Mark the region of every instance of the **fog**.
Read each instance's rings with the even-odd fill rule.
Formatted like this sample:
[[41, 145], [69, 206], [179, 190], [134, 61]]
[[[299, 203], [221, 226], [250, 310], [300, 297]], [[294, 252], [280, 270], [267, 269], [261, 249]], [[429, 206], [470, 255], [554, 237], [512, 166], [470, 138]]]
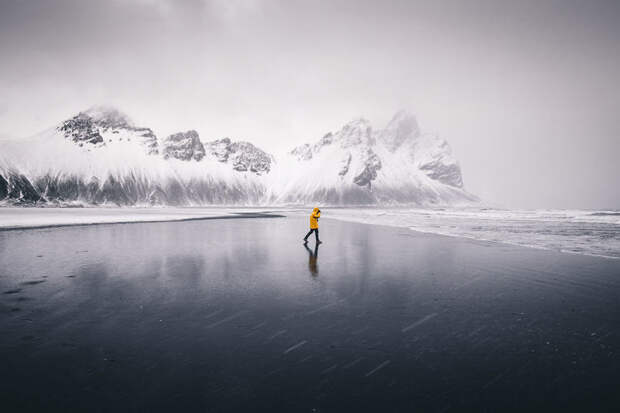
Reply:
[[195, 128], [204, 141], [228, 136], [248, 140], [269, 151], [283, 151], [335, 130], [354, 117], [366, 117], [379, 129], [400, 108], [414, 111], [423, 129], [447, 138], [461, 164], [466, 188], [490, 203], [514, 208], [620, 208], [620, 122], [616, 121], [620, 99], [620, 2], [614, 1], [336, 1], [103, 1], [0, 1], [0, 138], [27, 137], [95, 104], [114, 105], [129, 114], [137, 124], [153, 128], [159, 136]]

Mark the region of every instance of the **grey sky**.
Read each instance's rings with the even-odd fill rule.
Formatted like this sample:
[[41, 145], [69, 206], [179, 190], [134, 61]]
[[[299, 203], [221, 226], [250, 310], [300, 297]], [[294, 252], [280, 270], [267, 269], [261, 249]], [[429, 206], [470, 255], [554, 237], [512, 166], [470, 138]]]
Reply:
[[250, 140], [267, 150], [278, 151], [315, 139], [355, 117], [364, 116], [381, 128], [398, 109], [407, 108], [417, 114], [422, 129], [447, 138], [461, 163], [466, 187], [483, 198], [506, 206], [536, 208], [620, 208], [620, 123], [617, 116], [620, 105], [620, 2], [616, 1], [315, 1], [266, 1], [246, 0], [196, 1], [123, 0], [97, 1], [0, 1], [0, 137], [29, 136], [99, 102], [118, 106], [138, 123], [152, 128], [160, 135], [196, 128], [204, 140], [228, 136]]

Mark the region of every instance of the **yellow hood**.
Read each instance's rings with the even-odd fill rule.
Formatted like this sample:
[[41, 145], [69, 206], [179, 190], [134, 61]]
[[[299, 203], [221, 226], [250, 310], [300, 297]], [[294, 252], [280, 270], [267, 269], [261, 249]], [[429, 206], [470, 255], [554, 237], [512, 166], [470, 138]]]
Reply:
[[310, 228], [313, 229], [318, 229], [318, 219], [320, 216], [319, 208], [315, 207], [313, 210], [312, 214], [310, 216]]

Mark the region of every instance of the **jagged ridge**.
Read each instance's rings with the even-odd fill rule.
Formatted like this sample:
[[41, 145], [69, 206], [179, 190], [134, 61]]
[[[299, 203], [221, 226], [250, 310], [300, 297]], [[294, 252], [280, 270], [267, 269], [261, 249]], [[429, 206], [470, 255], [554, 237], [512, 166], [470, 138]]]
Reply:
[[203, 143], [195, 130], [173, 134], [160, 141], [151, 129], [135, 126], [127, 116], [114, 109], [98, 107], [81, 113], [61, 123], [52, 130], [27, 140], [17, 141], [4, 145], [3, 150], [10, 154], [11, 162], [0, 160], [0, 199], [18, 203], [35, 203], [42, 202], [131, 205], [183, 205], [296, 203], [375, 204], [414, 203], [418, 205], [477, 201], [475, 197], [463, 190], [461, 171], [445, 140], [421, 133], [415, 117], [406, 112], [398, 112], [384, 130], [374, 130], [366, 119], [355, 119], [336, 132], [326, 134], [314, 144], [306, 144], [293, 149], [288, 156], [279, 160], [251, 143], [224, 138]]

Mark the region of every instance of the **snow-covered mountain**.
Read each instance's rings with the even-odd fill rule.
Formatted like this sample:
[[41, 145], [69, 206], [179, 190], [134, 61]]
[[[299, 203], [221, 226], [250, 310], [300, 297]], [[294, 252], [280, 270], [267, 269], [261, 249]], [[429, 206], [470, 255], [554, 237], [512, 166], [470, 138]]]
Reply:
[[0, 142], [0, 200], [12, 203], [33, 203], [145, 205], [208, 205], [217, 204], [258, 205], [291, 203], [352, 205], [357, 204], [448, 204], [477, 202], [477, 198], [464, 191], [460, 169], [446, 141], [421, 133], [414, 116], [400, 111], [383, 130], [373, 130], [369, 122], [363, 119], [354, 120], [335, 133], [329, 133], [315, 143], [300, 146], [278, 159], [250, 143], [227, 138], [203, 142], [196, 131], [179, 132], [159, 140], [151, 129], [134, 125], [128, 117], [115, 109], [98, 107], [83, 112], [32, 138]]
[[306, 144], [291, 150], [289, 159], [284, 162], [289, 178], [277, 192], [276, 202], [289, 202], [310, 203], [318, 201], [330, 204], [415, 204], [419, 205], [440, 204], [458, 204], [476, 202], [477, 198], [464, 190], [460, 168], [447, 142], [435, 136], [421, 133], [415, 117], [404, 111], [397, 113], [384, 129], [374, 130], [366, 119], [357, 119], [350, 122], [336, 133], [329, 133], [312, 145]]
[[56, 130], [81, 147], [85, 144], [89, 144], [95, 146], [103, 146], [114, 141], [123, 141], [123, 132], [132, 135], [124, 138], [131, 139], [132, 137], [138, 141], [145, 147], [148, 154], [158, 154], [158, 144], [156, 136], [150, 128], [135, 127], [126, 115], [113, 108], [98, 107], [94, 107], [71, 118], [63, 122]]

